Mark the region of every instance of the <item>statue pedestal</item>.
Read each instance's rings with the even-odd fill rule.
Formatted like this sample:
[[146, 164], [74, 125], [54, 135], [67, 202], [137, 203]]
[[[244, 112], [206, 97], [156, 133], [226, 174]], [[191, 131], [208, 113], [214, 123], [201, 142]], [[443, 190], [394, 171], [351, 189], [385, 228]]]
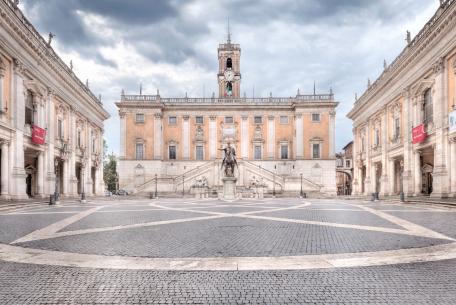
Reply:
[[202, 199], [209, 198], [209, 188], [207, 187], [192, 187], [191, 189], [191, 193], [193, 194], [196, 199]]
[[233, 200], [237, 199], [236, 196], [236, 184], [237, 178], [235, 177], [224, 177], [222, 178], [223, 184], [223, 195], [222, 199], [227, 200]]

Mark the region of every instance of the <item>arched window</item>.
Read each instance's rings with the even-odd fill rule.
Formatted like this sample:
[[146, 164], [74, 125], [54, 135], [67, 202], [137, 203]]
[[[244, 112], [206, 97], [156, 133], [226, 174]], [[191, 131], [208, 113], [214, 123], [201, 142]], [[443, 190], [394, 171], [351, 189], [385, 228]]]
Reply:
[[228, 58], [226, 62], [226, 68], [228, 69], [232, 69], [232, 59], [230, 58]]
[[432, 94], [431, 89], [427, 89], [424, 94], [423, 113], [424, 114], [423, 119], [423, 123], [427, 124], [433, 122], [433, 107]]
[[232, 84], [231, 82], [227, 82], [226, 89], [226, 95], [228, 96], [232, 96]]

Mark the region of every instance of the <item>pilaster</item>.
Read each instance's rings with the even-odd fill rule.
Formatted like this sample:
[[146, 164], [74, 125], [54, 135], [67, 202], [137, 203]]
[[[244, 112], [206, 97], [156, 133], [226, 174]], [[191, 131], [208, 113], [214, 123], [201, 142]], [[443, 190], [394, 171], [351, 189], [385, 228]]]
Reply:
[[267, 153], [268, 159], [274, 159], [275, 155], [275, 121], [274, 116], [270, 115], [271, 116], [268, 116], [267, 126], [268, 130], [267, 137]]
[[213, 160], [217, 158], [217, 131], [216, 116], [212, 115], [208, 118], [210, 118], [209, 125], [209, 147], [210, 159]]
[[162, 160], [162, 154], [163, 150], [162, 145], [163, 140], [162, 115], [161, 113], [155, 113], [154, 118], [154, 141], [153, 145], [154, 147], [154, 159], [157, 160]]
[[447, 96], [445, 71], [444, 58], [439, 58], [434, 65], [435, 83], [433, 93], [433, 118], [435, 130], [434, 168], [433, 171], [433, 190], [430, 196], [439, 198], [448, 196], [448, 182], [449, 180], [447, 166], [446, 168], [447, 161], [446, 146], [447, 142], [444, 135], [444, 123], [446, 115], [447, 103]]

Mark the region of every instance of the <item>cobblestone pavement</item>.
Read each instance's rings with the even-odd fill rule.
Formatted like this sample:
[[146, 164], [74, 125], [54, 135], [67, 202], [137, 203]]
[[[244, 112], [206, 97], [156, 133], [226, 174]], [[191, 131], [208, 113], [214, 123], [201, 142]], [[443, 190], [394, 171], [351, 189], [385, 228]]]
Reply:
[[456, 304], [456, 209], [425, 205], [376, 202], [346, 201], [334, 199], [318, 200], [283, 199], [247, 200], [229, 203], [214, 200], [166, 199], [156, 200], [122, 199], [112, 201], [98, 201], [85, 204], [69, 203], [58, 206], [25, 206], [0, 212], [0, 304], [260, 304]]

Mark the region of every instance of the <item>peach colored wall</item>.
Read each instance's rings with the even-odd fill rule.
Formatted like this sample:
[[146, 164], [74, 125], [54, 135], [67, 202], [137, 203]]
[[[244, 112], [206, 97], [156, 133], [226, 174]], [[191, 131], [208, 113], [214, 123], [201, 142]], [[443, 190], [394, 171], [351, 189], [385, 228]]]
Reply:
[[[126, 113], [126, 124], [127, 128], [126, 133], [126, 159], [135, 159], [135, 145], [138, 138], [145, 140], [145, 157], [148, 159], [153, 159], [154, 131], [154, 114], [145, 113], [145, 123], [135, 123], [135, 117], [136, 113]], [[310, 141], [314, 138], [323, 138], [321, 159], [329, 159], [329, 112], [320, 112], [320, 122], [311, 122], [311, 113], [303, 113], [303, 128], [304, 158], [311, 159], [311, 152]], [[168, 144], [173, 139], [177, 144], [177, 160], [183, 159], [182, 129], [183, 115], [177, 115], [177, 125], [169, 125], [169, 115], [173, 116], [173, 112], [165, 112], [162, 119], [163, 125], [163, 158], [168, 161]], [[288, 119], [288, 124], [280, 124], [280, 114], [274, 114], [275, 128], [275, 141], [274, 146], [276, 159], [280, 159], [280, 141], [287, 141], [289, 145], [289, 158], [294, 159], [294, 144], [295, 127], [294, 112], [287, 113]], [[252, 143], [254, 138], [255, 129], [257, 125], [261, 126], [264, 141], [263, 146], [263, 159], [267, 159], [268, 153], [268, 114], [262, 115], [262, 124], [255, 124], [254, 119], [255, 115], [249, 114], [247, 119], [249, 136], [248, 147], [248, 155], [250, 159], [254, 159], [254, 148]], [[197, 124], [196, 123], [196, 115], [190, 114], [189, 120], [190, 136], [189, 142], [190, 146], [190, 160], [196, 160], [196, 145], [195, 141]], [[205, 135], [204, 146], [204, 160], [210, 160], [209, 133], [210, 118], [207, 115], [203, 117], [202, 127]], [[241, 149], [242, 137], [241, 126], [242, 118], [245, 114], [233, 114], [234, 124], [236, 126], [238, 141], [234, 143], [237, 154], [241, 156]], [[218, 115], [216, 119], [217, 133], [217, 148], [220, 148], [222, 136], [222, 124], [224, 124], [225, 115]], [[223, 158], [223, 152], [217, 150], [217, 158]]]
[[288, 124], [281, 124], [280, 119], [281, 115], [275, 116], [275, 137], [276, 145], [275, 143], [276, 151], [275, 158], [280, 159], [281, 157], [281, 148], [280, 141], [288, 141], [288, 158], [291, 159], [294, 157], [293, 150], [294, 145], [293, 141], [294, 131], [294, 125], [293, 116], [291, 115], [287, 115], [288, 119]]
[[137, 139], [144, 139], [144, 145], [145, 159], [153, 159], [154, 141], [153, 142], [154, 128], [154, 118], [153, 114], [144, 113], [145, 119], [145, 123], [136, 123], [136, 113], [127, 113], [126, 116], [126, 157], [128, 159], [136, 159], [136, 147]]
[[320, 122], [312, 122], [312, 113], [303, 113], [304, 139], [304, 159], [311, 159], [311, 140], [317, 137], [323, 139], [321, 154], [322, 159], [329, 159], [329, 112], [320, 112]]

